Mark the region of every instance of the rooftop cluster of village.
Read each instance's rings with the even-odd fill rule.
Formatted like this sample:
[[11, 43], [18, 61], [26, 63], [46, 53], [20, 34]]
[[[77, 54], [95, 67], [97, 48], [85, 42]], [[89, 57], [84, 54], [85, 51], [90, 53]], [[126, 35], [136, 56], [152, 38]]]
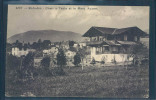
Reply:
[[62, 49], [67, 59], [67, 64], [70, 66], [74, 65], [73, 64], [74, 57], [78, 52], [81, 56], [86, 58], [82, 60], [86, 65], [90, 63], [93, 59], [100, 62], [103, 61], [106, 63], [109, 63], [113, 61], [119, 62], [130, 61], [134, 58], [128, 57], [128, 56], [131, 46], [133, 46], [139, 43], [140, 41], [140, 37], [146, 34], [146, 33], [141, 30], [137, 27], [131, 27], [118, 29], [116, 28], [94, 27], [91, 27], [83, 36], [85, 38], [83, 42], [69, 41], [52, 42], [49, 40], [43, 40], [43, 42], [40, 38], [37, 42], [30, 43], [32, 44], [28, 43], [21, 42], [17, 40], [16, 42], [11, 44], [7, 42], [7, 53], [14, 55], [12, 56], [22, 57], [26, 56], [29, 52], [31, 52], [35, 53], [34, 60], [34, 66], [40, 66], [41, 61], [44, 57], [48, 56], [52, 58], [55, 63], [56, 59], [59, 49]]

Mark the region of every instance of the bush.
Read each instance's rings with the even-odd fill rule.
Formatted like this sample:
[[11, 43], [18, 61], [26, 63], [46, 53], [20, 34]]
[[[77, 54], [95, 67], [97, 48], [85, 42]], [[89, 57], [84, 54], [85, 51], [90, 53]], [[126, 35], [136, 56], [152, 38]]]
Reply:
[[76, 55], [74, 57], [74, 65], [78, 66], [80, 64], [81, 60], [80, 56], [77, 52]]

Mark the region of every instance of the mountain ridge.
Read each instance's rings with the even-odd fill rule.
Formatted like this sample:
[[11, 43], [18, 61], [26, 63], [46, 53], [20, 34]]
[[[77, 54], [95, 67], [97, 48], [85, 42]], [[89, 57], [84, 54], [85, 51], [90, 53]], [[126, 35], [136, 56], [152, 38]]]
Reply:
[[16, 40], [20, 40], [18, 41], [22, 42], [24, 41], [26, 43], [31, 42], [29, 43], [37, 42], [39, 39], [44, 40], [51, 40], [51, 42], [67, 41], [69, 40], [80, 41], [82, 40], [82, 38], [81, 34], [70, 31], [65, 31], [49, 30], [32, 30], [25, 32], [16, 34], [8, 38], [7, 41], [8, 43], [12, 43], [16, 41]]

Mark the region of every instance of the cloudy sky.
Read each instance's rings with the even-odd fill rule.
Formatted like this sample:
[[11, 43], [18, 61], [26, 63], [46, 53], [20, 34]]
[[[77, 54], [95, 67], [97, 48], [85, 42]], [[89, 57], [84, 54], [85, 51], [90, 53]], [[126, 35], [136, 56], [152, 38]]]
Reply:
[[[8, 8], [8, 21], [7, 34], [8, 38], [13, 35], [21, 33], [32, 30], [55, 30], [68, 31], [72, 31], [77, 33], [84, 34], [89, 28], [93, 26], [106, 27], [120, 28], [136, 26], [143, 30], [145, 30], [149, 29], [149, 7], [147, 6], [74, 6], [70, 5], [66, 6], [60, 5], [37, 5], [39, 6], [31, 5], [9, 5]], [[22, 9], [15, 9], [18, 7], [22, 7]], [[38, 7], [40, 9], [35, 9]], [[82, 8], [83, 9], [78, 9], [78, 8]], [[31, 9], [28, 8], [31, 7]]]

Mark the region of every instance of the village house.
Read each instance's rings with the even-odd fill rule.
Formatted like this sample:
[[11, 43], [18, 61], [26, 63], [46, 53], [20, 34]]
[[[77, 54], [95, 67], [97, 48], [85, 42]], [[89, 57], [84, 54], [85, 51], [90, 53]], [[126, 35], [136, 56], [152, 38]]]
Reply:
[[34, 57], [34, 67], [38, 68], [41, 64], [41, 59], [42, 61], [43, 57]]
[[79, 43], [74, 43], [73, 47], [77, 48], [79, 45]]
[[69, 49], [69, 42], [67, 41], [65, 42], [61, 42], [61, 45], [60, 45], [62, 49]]
[[85, 44], [90, 47], [91, 55], [91, 59], [93, 59], [93, 57], [96, 61], [100, 61], [105, 60], [105, 62], [113, 62], [111, 61], [115, 59], [117, 63], [118, 62], [131, 61], [134, 59], [131, 57], [129, 57], [128, 51], [132, 45], [136, 45], [139, 41], [140, 43], [140, 38], [143, 34], [147, 34], [141, 30], [137, 27], [119, 28], [121, 29], [115, 28], [97, 27], [92, 27], [82, 36], [84, 37], [89, 41]]
[[25, 56], [30, 52], [35, 52], [35, 50], [33, 49], [27, 49], [25, 50], [24, 48], [20, 49], [17, 47], [13, 47], [12, 50], [11, 54], [18, 57]]
[[55, 58], [58, 52], [58, 47], [53, 46], [49, 49], [47, 49], [43, 50], [43, 57], [49, 55], [51, 55], [51, 53], [54, 57]]
[[81, 48], [86, 47], [86, 42], [80, 42], [78, 43], [74, 43], [73, 47], [77, 48]]
[[82, 48], [86, 46], [86, 42], [80, 42], [79, 44], [80, 48]]

